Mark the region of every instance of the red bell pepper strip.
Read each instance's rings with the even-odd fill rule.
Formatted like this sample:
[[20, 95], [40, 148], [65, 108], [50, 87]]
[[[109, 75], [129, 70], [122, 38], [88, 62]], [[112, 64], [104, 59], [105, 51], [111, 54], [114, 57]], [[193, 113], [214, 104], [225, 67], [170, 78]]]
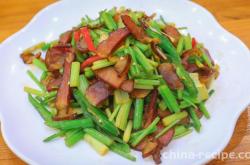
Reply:
[[92, 56], [87, 59], [81, 63], [81, 71], [83, 71], [85, 67], [89, 66], [94, 62], [99, 60], [103, 58], [97, 55], [94, 56]]
[[75, 42], [78, 42], [80, 38], [80, 31], [75, 31], [74, 34], [74, 38]]
[[192, 38], [192, 48], [195, 48], [197, 44], [197, 42], [195, 38]]
[[92, 40], [91, 36], [87, 27], [84, 27], [80, 29], [81, 33], [84, 38], [85, 42], [86, 41], [89, 51], [95, 51], [96, 49]]

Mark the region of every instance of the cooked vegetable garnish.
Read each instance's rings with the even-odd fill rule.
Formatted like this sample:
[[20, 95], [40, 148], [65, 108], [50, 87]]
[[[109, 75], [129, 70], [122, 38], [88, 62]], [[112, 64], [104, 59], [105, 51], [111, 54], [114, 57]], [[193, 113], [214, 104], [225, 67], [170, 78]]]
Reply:
[[57, 40], [46, 43], [42, 42], [25, 50], [20, 54], [24, 63], [33, 65], [43, 72], [38, 78], [30, 71], [26, 71], [30, 77], [40, 89], [25, 86], [24, 90], [28, 95], [28, 99], [44, 120], [47, 126], [57, 129], [57, 133], [46, 138], [43, 142], [49, 142], [56, 138], [65, 137], [65, 146], [72, 147], [83, 139], [91, 145], [100, 155], [104, 155], [110, 150], [132, 161], [137, 160], [130, 152], [132, 148], [142, 152], [143, 159], [151, 155], [156, 164], [161, 164], [161, 150], [174, 139], [180, 138], [192, 132], [193, 128], [198, 132], [202, 129], [200, 119], [203, 115], [209, 120], [210, 116], [205, 104], [214, 91], [209, 89], [210, 83], [218, 76], [219, 70], [207, 49], [196, 39], [189, 34], [183, 34], [179, 27], [165, 21], [162, 16], [158, 19], [154, 19], [155, 14], [148, 16], [145, 12], [135, 11], [122, 7], [101, 11], [98, 18], [92, 19], [87, 16], [82, 19], [80, 24], [62, 33]]

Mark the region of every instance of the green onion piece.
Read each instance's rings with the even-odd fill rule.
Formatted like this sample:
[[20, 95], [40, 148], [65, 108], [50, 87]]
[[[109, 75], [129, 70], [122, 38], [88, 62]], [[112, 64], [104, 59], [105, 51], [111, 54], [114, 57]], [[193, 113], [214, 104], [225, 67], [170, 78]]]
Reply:
[[72, 40], [71, 38], [71, 44], [74, 49], [76, 47], [76, 43], [74, 37], [74, 33], [72, 33], [72, 38], [71, 36]]
[[117, 116], [116, 119], [115, 125], [116, 127], [122, 129], [120, 130], [125, 130], [126, 126], [127, 126], [128, 118], [130, 110], [130, 109], [132, 102], [130, 99], [127, 103], [122, 104]]
[[79, 53], [81, 52], [76, 51], [75, 55], [76, 53], [76, 61], [80, 62], [81, 63], [86, 59], [86, 55]]
[[72, 62], [71, 68], [70, 81], [70, 87], [78, 87], [79, 85], [79, 81], [80, 67], [80, 62]]
[[163, 79], [161, 78], [164, 76], [160, 75], [156, 75], [152, 74], [152, 75], [141, 73], [140, 75], [136, 76], [136, 78], [143, 79], [157, 80]]
[[111, 113], [110, 108], [106, 108], [105, 111], [106, 114], [109, 119], [111, 115]]
[[185, 133], [184, 131], [183, 133], [173, 137], [174, 140], [185, 136], [191, 133], [192, 131], [192, 129], [188, 129]]
[[165, 103], [164, 100], [161, 100], [158, 105], [159, 105], [159, 109], [163, 111], [164, 111], [168, 108], [167, 107]]
[[160, 15], [160, 19], [164, 24], [168, 24], [167, 23], [163, 17], [164, 16]]
[[151, 73], [154, 69], [145, 56], [141, 51], [140, 49], [134, 46], [133, 49], [133, 51], [137, 60], [143, 68], [147, 73]]
[[51, 43], [44, 43], [41, 48], [42, 51], [46, 51], [51, 47]]
[[28, 93], [28, 98], [30, 103], [32, 104], [42, 117], [45, 121], [51, 121], [52, 119], [52, 114], [40, 103], [29, 94]]
[[57, 95], [57, 91], [51, 91], [53, 92], [46, 93], [44, 96], [44, 100], [49, 99], [56, 96]]
[[31, 94], [42, 97], [44, 96], [44, 92], [42, 91], [38, 91], [40, 90], [35, 89], [25, 86], [24, 89], [24, 91], [30, 94]]
[[134, 88], [137, 89], [146, 89], [150, 90], [154, 89], [154, 86], [150, 85], [144, 85], [138, 84], [134, 84]]
[[120, 149], [120, 147], [115, 144], [114, 144], [110, 146], [110, 150], [118, 154], [123, 157], [132, 161], [136, 161], [136, 157], [132, 156], [131, 154], [127, 153]]
[[143, 115], [144, 101], [143, 99], [136, 99], [135, 102], [134, 119], [133, 117], [133, 129], [137, 130], [141, 128], [142, 126]]
[[176, 49], [177, 53], [181, 56], [183, 54], [181, 54], [184, 48], [184, 38], [182, 35], [178, 42], [177, 48]]
[[76, 128], [78, 129], [72, 129], [66, 130], [65, 137], [66, 138], [67, 138], [72, 135], [81, 130], [83, 129], [80, 128]]
[[184, 36], [184, 44], [185, 50], [193, 49], [192, 48], [192, 40], [190, 34], [186, 35], [188, 36]]
[[45, 89], [43, 85], [35, 76], [29, 69], [27, 72], [27, 73], [29, 76], [39, 87], [41, 89], [44, 91], [45, 91]]
[[177, 124], [180, 120], [176, 120], [174, 121], [163, 129], [155, 136], [155, 140], [156, 139], [162, 136], [163, 135], [170, 129]]
[[135, 46], [139, 48], [142, 52], [144, 52], [149, 49], [149, 46], [140, 42], [136, 40], [135, 39], [134, 44]]
[[129, 141], [132, 129], [133, 124], [131, 120], [129, 120], [127, 124], [126, 129], [125, 129], [123, 137], [123, 141], [127, 143]]
[[85, 132], [93, 137], [99, 141], [107, 146], [109, 146], [113, 144], [114, 142], [112, 139], [105, 135], [92, 128], [87, 128], [83, 130], [85, 131], [83, 132]]
[[184, 99], [183, 98], [183, 89], [178, 89], [177, 92], [177, 98], [180, 100]]
[[174, 121], [181, 120], [187, 117], [188, 115], [189, 114], [185, 111], [181, 111], [183, 112], [180, 112], [167, 116], [162, 119], [163, 125], [166, 126], [167, 126], [174, 122]]
[[209, 91], [209, 97], [211, 97], [215, 91], [214, 89], [213, 89]]
[[84, 136], [84, 132], [81, 130], [77, 130], [79, 131], [75, 132], [69, 136], [68, 135], [65, 139], [65, 142], [66, 146], [71, 147], [81, 140], [81, 138], [82, 140]]
[[188, 107], [193, 106], [190, 102], [182, 101], [181, 100], [179, 107], [181, 108], [179, 109], [184, 109]]
[[187, 128], [183, 125], [179, 125], [175, 127], [175, 131], [173, 139], [177, 139], [186, 135], [192, 132], [192, 130]]
[[122, 142], [124, 143], [116, 143], [112, 144], [114, 145], [120, 150], [126, 153], [130, 153], [131, 151], [130, 146], [126, 143]]
[[131, 144], [134, 148], [138, 143], [139, 145], [139, 142], [151, 132], [152, 128], [154, 128], [160, 120], [159, 116], [158, 118], [157, 116], [152, 123], [137, 137], [132, 140], [134, 141], [131, 141]]
[[80, 75], [79, 80], [79, 86], [78, 87], [79, 91], [81, 91], [84, 95], [85, 93], [85, 92], [89, 85], [89, 83], [85, 76], [84, 75]]
[[[91, 37], [93, 40], [95, 47], [97, 47], [99, 43], [100, 36], [98, 35], [99, 34], [94, 31], [95, 30], [90, 30], [90, 33]], [[99, 20], [99, 19], [98, 18], [98, 20]]]
[[94, 75], [94, 73], [90, 67], [86, 67], [84, 70], [84, 74], [86, 77], [87, 78], [92, 78]]
[[158, 31], [159, 33], [161, 31], [161, 27], [155, 20], [151, 20], [149, 23], [151, 27]]
[[45, 71], [41, 74], [40, 81], [41, 82], [46, 79], [46, 78], [48, 74], [48, 73], [49, 72]]
[[183, 98], [184, 101], [188, 103], [195, 108], [197, 108], [197, 107], [193, 101], [193, 100], [188, 97], [184, 95]]
[[205, 103], [204, 102], [200, 102], [199, 105], [199, 109], [204, 115], [208, 120], [210, 117], [210, 115], [206, 108]]
[[155, 80], [141, 79], [136, 79], [134, 80], [135, 84], [140, 85], [149, 85], [156, 86], [160, 85], [160, 81], [159, 80]]
[[101, 19], [102, 19], [109, 30], [116, 30], [117, 28], [117, 26], [111, 14], [107, 12], [103, 11], [102, 13], [101, 11]]
[[130, 101], [129, 96], [130, 95], [126, 92], [121, 90], [115, 90], [114, 93], [114, 99], [116, 104], [123, 104]]
[[197, 132], [200, 132], [201, 124], [199, 119], [195, 112], [193, 107], [190, 107], [188, 110], [191, 120], [192, 119], [194, 127]]
[[52, 135], [44, 139], [43, 142], [49, 142], [55, 139], [56, 138], [57, 138], [64, 135], [64, 134], [68, 131], [63, 130], [59, 131], [59, 132]]
[[109, 119], [111, 121], [113, 121], [117, 115], [119, 111], [119, 110], [121, 107], [121, 105], [117, 105], [114, 110]]
[[[145, 131], [147, 130], [145, 129], [138, 131], [131, 134], [130, 142], [134, 141], [137, 137], [138, 137]], [[149, 131], [148, 129], [148, 133], [147, 131], [148, 135], [156, 131], [157, 130], [157, 126], [152, 127]]]
[[177, 136], [183, 133], [184, 132], [185, 132], [189, 129], [187, 128], [183, 125], [179, 125], [175, 127], [175, 131], [174, 136]]
[[172, 63], [176, 65], [176, 68], [177, 74], [182, 80], [187, 90], [190, 94], [192, 96], [197, 98], [198, 92], [193, 81], [183, 66], [181, 62], [181, 59], [179, 55], [176, 51], [176, 49], [169, 39], [163, 35], [149, 28], [145, 30], [147, 31], [146, 32], [150, 37], [159, 38], [160, 40], [159, 46], [166, 52], [166, 56], [172, 61]]
[[73, 92], [73, 94], [75, 98], [81, 107], [81, 109], [85, 116], [92, 119], [99, 128], [100, 126], [100, 128], [114, 136], [118, 136], [119, 135], [119, 131], [114, 125], [111, 121], [108, 120], [106, 115], [98, 108], [91, 105], [88, 101], [83, 93], [76, 89], [74, 89]]
[[41, 69], [43, 71], [47, 71], [47, 67], [46, 67], [45, 63], [40, 60], [36, 58], [33, 59], [33, 64], [37, 67]]
[[204, 52], [201, 57], [210, 68], [212, 67], [212, 63], [208, 56], [207, 56]]
[[152, 60], [148, 59], [147, 60], [151, 65], [153, 67], [157, 67], [159, 64], [156, 62]]
[[130, 71], [133, 77], [140, 75], [140, 71], [136, 57], [136, 56], [132, 48], [131, 47], [127, 47], [129, 48], [124, 51], [129, 54], [130, 54], [130, 55], [132, 59], [132, 64], [130, 68]]
[[49, 121], [45, 122], [46, 125], [53, 128], [62, 129], [64, 130], [76, 128], [86, 128], [93, 127], [94, 125], [91, 119], [87, 118], [85, 119], [70, 120], [60, 121]]
[[167, 106], [171, 112], [176, 112], [174, 113], [180, 112], [180, 110], [179, 106], [175, 97], [167, 85], [160, 85], [162, 86], [158, 87], [158, 90], [164, 101]]
[[86, 133], [84, 136], [84, 140], [88, 142], [100, 155], [105, 155], [109, 150], [109, 148], [105, 145], [90, 135]]

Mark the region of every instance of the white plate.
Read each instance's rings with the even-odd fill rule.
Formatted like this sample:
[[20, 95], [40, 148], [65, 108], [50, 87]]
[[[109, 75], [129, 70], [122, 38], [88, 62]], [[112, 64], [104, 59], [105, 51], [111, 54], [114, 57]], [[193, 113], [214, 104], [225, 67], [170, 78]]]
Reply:
[[[98, 11], [115, 6], [124, 6], [139, 10], [143, 10], [149, 13], [155, 12], [165, 17], [167, 21], [175, 22], [179, 26], [187, 26], [191, 34], [206, 45], [216, 62], [220, 65], [221, 69], [219, 77], [213, 86], [216, 92], [207, 103], [208, 109], [212, 115], [210, 120], [202, 119], [203, 128], [200, 134], [193, 133], [186, 137], [172, 142], [164, 151], [162, 158], [163, 163], [172, 165], [187, 164], [202, 164], [210, 160], [214, 153], [220, 153], [230, 140], [238, 117], [250, 101], [250, 74], [247, 74], [250, 69], [250, 60], [249, 51], [245, 45], [238, 39], [221, 27], [210, 13], [203, 8], [189, 1], [179, 0], [166, 1], [156, 0], [138, 1], [140, 0], [96, 0], [86, 1], [78, 0], [76, 1], [60, 1], [45, 8], [34, 17], [30, 23], [17, 33], [10, 37], [1, 44], [0, 49], [1, 83], [0, 87], [1, 95], [0, 99], [1, 103], [0, 109], [1, 125], [2, 134], [9, 147], [21, 158], [29, 164], [86, 164], [133, 164], [133, 163], [115, 154], [111, 153], [104, 157], [100, 156], [83, 141], [71, 149], [67, 149], [62, 139], [49, 143], [43, 143], [42, 139], [54, 132], [44, 125], [42, 119], [30, 104], [27, 99], [27, 95], [23, 92], [23, 85], [34, 85], [25, 73], [28, 67], [23, 64], [19, 57], [20, 52], [24, 49], [40, 41], [50, 41], [58, 37], [59, 34], [80, 22], [80, 18], [86, 14], [96, 18]], [[193, 157], [171, 158], [167, 152], [186, 152], [189, 154], [197, 154]], [[150, 159], [143, 160], [138, 152], [133, 152], [137, 157], [137, 163], [142, 164], [151, 164], [154, 162]]]

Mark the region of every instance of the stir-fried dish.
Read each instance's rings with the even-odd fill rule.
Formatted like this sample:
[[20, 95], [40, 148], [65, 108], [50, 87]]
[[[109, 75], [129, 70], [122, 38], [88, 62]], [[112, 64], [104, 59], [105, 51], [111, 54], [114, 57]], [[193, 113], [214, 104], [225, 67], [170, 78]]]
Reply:
[[25, 64], [31, 64], [43, 71], [38, 79], [30, 69], [27, 73], [37, 85], [39, 89], [24, 86], [24, 91], [28, 93], [28, 99], [44, 120], [46, 125], [58, 131], [58, 132], [46, 138], [43, 142], [48, 142], [64, 136], [65, 144], [70, 148], [83, 139], [88, 143], [101, 155], [105, 155], [109, 150], [135, 162], [136, 158], [130, 153], [131, 148], [141, 152], [143, 158], [151, 156], [158, 165], [161, 161], [161, 150], [172, 141], [191, 133], [194, 128], [198, 133], [201, 129], [200, 117], [211, 118], [204, 104], [214, 91], [209, 89], [210, 84], [218, 75], [218, 67], [212, 59], [208, 50], [187, 32], [187, 28], [183, 27], [178, 28], [172, 23], [167, 23], [162, 17], [156, 18], [155, 14], [148, 16], [145, 12], [135, 11], [123, 8], [100, 11], [98, 18], [92, 19], [87, 16], [82, 19], [79, 25], [61, 34], [58, 40], [46, 43], [42, 42], [23, 51], [21, 58]]

